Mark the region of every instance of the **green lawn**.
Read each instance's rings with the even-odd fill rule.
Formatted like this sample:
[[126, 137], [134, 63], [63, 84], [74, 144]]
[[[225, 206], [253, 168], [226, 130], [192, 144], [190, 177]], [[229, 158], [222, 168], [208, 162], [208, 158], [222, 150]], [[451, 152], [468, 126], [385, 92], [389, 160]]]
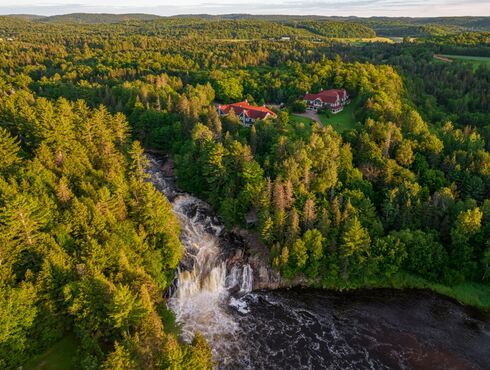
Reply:
[[[321, 122], [324, 126], [331, 125], [337, 132], [342, 133], [349, 130], [354, 128], [356, 121], [355, 116], [355, 112], [359, 109], [360, 103], [359, 98], [355, 98], [351, 103], [344, 107], [343, 111], [339, 113], [335, 114], [329, 113], [324, 113], [320, 114], [320, 118]], [[299, 123], [310, 124], [312, 121], [312, 119], [305, 117], [299, 116], [292, 113], [289, 117], [290, 122], [295, 123]]]
[[57, 343], [42, 354], [32, 359], [24, 365], [23, 370], [72, 370], [77, 368], [74, 363], [74, 359], [76, 355], [78, 345], [77, 341], [73, 335], [67, 335]]
[[324, 125], [331, 125], [337, 132], [341, 133], [349, 130], [354, 128], [355, 124], [355, 119], [353, 113], [356, 106], [358, 102], [353, 100], [351, 103], [344, 107], [343, 111], [339, 113], [335, 114], [329, 113], [322, 113], [320, 116], [321, 120]]
[[292, 123], [298, 124], [299, 123], [304, 123], [305, 125], [309, 125], [312, 121], [310, 118], [299, 116], [292, 114], [289, 117], [289, 121]]

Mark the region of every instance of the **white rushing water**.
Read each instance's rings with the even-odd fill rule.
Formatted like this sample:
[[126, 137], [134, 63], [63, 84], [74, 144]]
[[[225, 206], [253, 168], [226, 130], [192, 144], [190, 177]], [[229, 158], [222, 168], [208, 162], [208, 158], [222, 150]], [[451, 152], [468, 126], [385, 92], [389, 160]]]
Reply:
[[[181, 326], [183, 339], [187, 341], [191, 341], [196, 331], [202, 332], [212, 347], [215, 358], [221, 363], [226, 364], [229, 354], [236, 350], [239, 326], [236, 320], [230, 312], [230, 306], [242, 313], [246, 313], [246, 306], [240, 297], [252, 291], [253, 275], [252, 270], [249, 264], [228, 266], [221, 245], [227, 241], [223, 237], [224, 227], [214, 215], [208, 204], [188, 194], [177, 192], [171, 178], [165, 178], [159, 170], [161, 164], [151, 157], [149, 171], [152, 181], [158, 189], [164, 193], [172, 203], [173, 211], [178, 217], [182, 225], [181, 240], [185, 248], [184, 263], [177, 269], [175, 287], [168, 302], [170, 307], [175, 313], [177, 321]], [[235, 293], [232, 298], [230, 291]]]

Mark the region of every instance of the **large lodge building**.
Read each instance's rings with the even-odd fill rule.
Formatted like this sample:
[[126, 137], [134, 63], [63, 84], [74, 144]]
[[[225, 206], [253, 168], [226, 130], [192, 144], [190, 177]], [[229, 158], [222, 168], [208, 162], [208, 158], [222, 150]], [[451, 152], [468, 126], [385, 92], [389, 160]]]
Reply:
[[236, 115], [237, 115], [243, 125], [248, 127], [252, 125], [257, 120], [265, 120], [271, 118], [276, 118], [276, 113], [268, 109], [264, 106], [253, 106], [249, 104], [247, 100], [246, 101], [230, 104], [217, 106], [218, 114], [221, 116], [225, 116], [229, 114], [232, 109]]
[[309, 109], [314, 110], [328, 109], [334, 114], [339, 112], [343, 110], [344, 106], [349, 102], [349, 97], [345, 89], [331, 89], [329, 90], [323, 90], [316, 94], [306, 93], [303, 99]]

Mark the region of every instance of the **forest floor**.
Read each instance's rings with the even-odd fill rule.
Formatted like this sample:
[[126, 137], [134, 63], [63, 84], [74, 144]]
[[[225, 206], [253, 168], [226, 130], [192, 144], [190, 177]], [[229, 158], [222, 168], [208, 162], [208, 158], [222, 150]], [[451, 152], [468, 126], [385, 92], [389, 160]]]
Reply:
[[78, 345], [77, 341], [72, 334], [68, 334], [50, 348], [40, 355], [33, 358], [27, 363], [23, 367], [24, 370], [68, 370], [75, 369], [74, 358], [76, 357]]

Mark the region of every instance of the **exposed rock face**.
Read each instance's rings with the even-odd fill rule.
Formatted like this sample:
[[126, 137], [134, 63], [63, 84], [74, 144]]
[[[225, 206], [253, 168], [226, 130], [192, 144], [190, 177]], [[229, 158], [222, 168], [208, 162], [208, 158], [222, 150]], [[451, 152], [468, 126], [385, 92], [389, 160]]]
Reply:
[[267, 289], [290, 288], [288, 287], [307, 285], [303, 278], [299, 277], [292, 280], [286, 280], [281, 277], [279, 272], [272, 268], [270, 261], [270, 252], [268, 247], [261, 241], [259, 236], [254, 232], [248, 230], [238, 229], [234, 228], [233, 232], [242, 238], [246, 252], [243, 258], [253, 269], [253, 290]]

